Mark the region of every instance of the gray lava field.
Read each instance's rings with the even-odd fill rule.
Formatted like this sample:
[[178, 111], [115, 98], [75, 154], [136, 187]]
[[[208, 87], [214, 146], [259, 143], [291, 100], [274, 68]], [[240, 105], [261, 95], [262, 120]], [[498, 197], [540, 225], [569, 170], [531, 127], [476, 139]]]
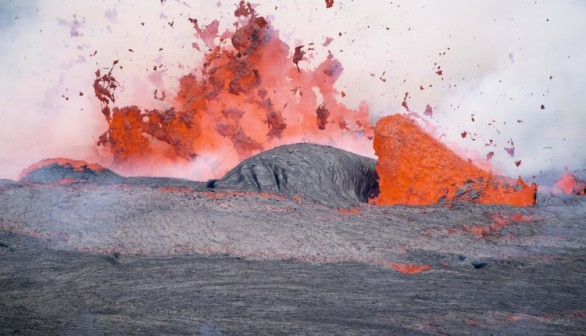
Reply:
[[429, 206], [377, 206], [366, 202], [378, 193], [375, 161], [329, 147], [299, 144], [280, 147], [247, 159], [221, 179], [203, 182], [166, 178], [122, 177], [108, 170], [76, 169], [55, 164], [39, 168], [18, 181], [0, 180], [0, 335], [586, 335], [586, 196], [556, 196], [541, 192], [534, 207], [488, 206], [458, 203]]

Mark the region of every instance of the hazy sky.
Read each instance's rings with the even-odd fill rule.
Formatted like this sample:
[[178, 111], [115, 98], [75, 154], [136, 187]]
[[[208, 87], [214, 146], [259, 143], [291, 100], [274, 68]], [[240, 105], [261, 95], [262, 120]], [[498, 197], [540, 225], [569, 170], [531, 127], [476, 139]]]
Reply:
[[[258, 1], [257, 12], [271, 20], [281, 37], [290, 47], [315, 42], [313, 61], [300, 64], [306, 67], [318, 64], [330, 50], [346, 69], [336, 86], [347, 93], [345, 103], [355, 108], [362, 99], [370, 105], [373, 122], [381, 116], [406, 111], [401, 105], [405, 93], [409, 92], [408, 104], [411, 110], [422, 113], [428, 103], [434, 111], [430, 121], [445, 133], [444, 140], [478, 152], [482, 156], [494, 151], [493, 163], [509, 175], [532, 174], [542, 169], [586, 168], [585, 135], [586, 107], [586, 45], [582, 36], [586, 29], [586, 2], [557, 0], [546, 1], [468, 0], [420, 1], [337, 1], [327, 10], [323, 0], [301, 1]], [[107, 127], [91, 90], [95, 69], [109, 67], [116, 58], [124, 68], [115, 73], [123, 86], [118, 93], [119, 105], [136, 104], [145, 107], [160, 107], [162, 103], [152, 98], [153, 89], [161, 87], [171, 91], [177, 87], [176, 79], [197, 67], [202, 55], [191, 47], [195, 40], [190, 17], [204, 24], [216, 19], [221, 21], [220, 31], [231, 28], [236, 1], [141, 0], [137, 1], [43, 0], [0, 0], [0, 100], [0, 178], [16, 178], [22, 168], [45, 157], [63, 156], [92, 160], [101, 157], [95, 146], [97, 138]], [[515, 157], [511, 157], [503, 148], [515, 146]], [[153, 73], [152, 66], [164, 63], [164, 69]], [[321, 46], [328, 36], [334, 39], [327, 47]], [[518, 169], [513, 162], [517, 160], [523, 161]]]

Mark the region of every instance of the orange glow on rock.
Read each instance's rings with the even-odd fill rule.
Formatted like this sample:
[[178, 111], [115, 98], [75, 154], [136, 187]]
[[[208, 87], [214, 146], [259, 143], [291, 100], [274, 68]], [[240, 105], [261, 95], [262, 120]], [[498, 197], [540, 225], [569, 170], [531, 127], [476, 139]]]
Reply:
[[360, 209], [356, 208], [350, 209], [346, 209], [340, 208], [336, 210], [338, 211], [338, 212], [345, 215], [354, 215], [359, 214], [361, 213]]
[[108, 123], [108, 129], [100, 138], [98, 144], [109, 148], [113, 155], [115, 168], [122, 171], [133, 171], [132, 166], [166, 164], [172, 162], [190, 162], [202, 155], [222, 156], [221, 162], [212, 164], [210, 168], [216, 176], [220, 176], [239, 162], [257, 153], [283, 144], [304, 141], [337, 146], [341, 145], [370, 152], [373, 133], [366, 104], [361, 105], [357, 112], [336, 101], [343, 96], [333, 87], [343, 70], [341, 63], [331, 54], [315, 69], [303, 69], [300, 63], [306, 53], [299, 47], [292, 51], [279, 37], [278, 32], [248, 4], [241, 2], [235, 13], [237, 20], [235, 32], [218, 33], [217, 20], [202, 29], [193, 18], [194, 31], [205, 43], [208, 51], [201, 66], [195, 71], [180, 78], [178, 91], [167, 110], [145, 110], [137, 106], [111, 107], [115, 102], [114, 91], [118, 86], [111, 69], [106, 75], [97, 71], [94, 86], [95, 95], [102, 105], [102, 112]]
[[[484, 238], [488, 236], [498, 236], [501, 229], [514, 224], [527, 223], [532, 222], [534, 218], [517, 213], [511, 216], [509, 215], [503, 215], [495, 214], [491, 216], [493, 223], [489, 225], [478, 225], [464, 226], [460, 229], [463, 232], [472, 234], [478, 238]], [[454, 234], [460, 231], [455, 229], [450, 229], [447, 233]]]
[[[18, 179], [21, 182], [26, 176], [35, 171], [42, 168], [53, 164], [57, 164], [64, 167], [64, 168], [71, 169], [76, 172], [92, 171], [98, 173], [105, 169], [101, 165], [88, 163], [84, 161], [79, 160], [75, 160], [64, 158], [53, 158], [42, 160], [33, 164], [22, 171]], [[61, 179], [60, 184], [67, 184], [75, 182], [71, 178]]]
[[573, 174], [567, 172], [560, 177], [560, 178], [555, 184], [552, 190], [554, 194], [559, 194], [563, 192], [568, 195], [583, 195], [586, 191], [586, 183], [582, 183], [577, 180]]
[[406, 274], [418, 274], [427, 271], [431, 270], [431, 266], [427, 265], [405, 264], [394, 263], [390, 263], [388, 266], [394, 270], [401, 273]]
[[517, 181], [507, 178], [496, 176], [477, 167], [470, 162], [461, 158], [440, 142], [422, 130], [413, 119], [404, 115], [392, 115], [380, 119], [376, 124], [374, 143], [375, 152], [378, 157], [377, 171], [379, 176], [380, 194], [375, 203], [381, 205], [428, 205], [443, 202], [463, 202], [485, 204], [503, 204], [515, 206], [527, 206], [534, 205], [537, 187], [535, 184], [527, 185], [520, 177]]
[[58, 184], [65, 185], [75, 183], [75, 180], [71, 178], [63, 178], [65, 179], [61, 179], [58, 183]]

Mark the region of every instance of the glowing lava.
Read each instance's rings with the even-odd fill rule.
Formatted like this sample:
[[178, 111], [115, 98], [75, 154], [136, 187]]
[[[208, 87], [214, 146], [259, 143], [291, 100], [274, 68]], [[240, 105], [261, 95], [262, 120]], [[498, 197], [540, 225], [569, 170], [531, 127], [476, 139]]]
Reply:
[[381, 205], [403, 204], [408, 205], [427, 205], [442, 202], [470, 202], [484, 204], [504, 204], [516, 206], [534, 205], [537, 186], [525, 184], [520, 177], [516, 182], [510, 179], [498, 177], [477, 167], [470, 162], [461, 158], [437, 140], [423, 131], [411, 118], [403, 115], [394, 115], [380, 119], [375, 126], [374, 148], [379, 160], [377, 166], [379, 178], [380, 194], [375, 203]]
[[[87, 173], [98, 174], [107, 170], [98, 164], [94, 164], [79, 160], [73, 160], [65, 158], [52, 158], [50, 159], [45, 159], [33, 164], [22, 171], [18, 179], [20, 181], [24, 181], [33, 173], [47, 167], [54, 165], [62, 167], [65, 171], [69, 171], [73, 173]], [[75, 181], [71, 178], [67, 178], [59, 181], [63, 184]]]
[[386, 265], [396, 271], [405, 274], [417, 274], [431, 270], [431, 266], [427, 265], [406, 264], [392, 263], [387, 263]]
[[194, 160], [221, 157], [220, 162], [211, 162], [210, 167], [215, 175], [219, 176], [242, 160], [262, 151], [284, 144], [304, 141], [331, 145], [365, 153], [371, 153], [372, 128], [368, 116], [368, 109], [364, 103], [357, 112], [336, 101], [343, 96], [333, 87], [343, 70], [341, 63], [330, 54], [315, 70], [304, 70], [298, 66], [304, 59], [303, 46], [296, 47], [293, 54], [267, 20], [257, 15], [251, 5], [241, 2], [235, 13], [238, 20], [235, 31], [218, 34], [218, 21], [201, 28], [196, 19], [190, 19], [198, 36], [204, 41], [209, 51], [205, 56], [204, 64], [195, 72], [183, 76], [179, 81], [179, 90], [170, 107], [165, 110], [144, 110], [137, 106], [110, 107], [115, 101], [114, 91], [118, 86], [111, 69], [106, 75], [96, 71], [94, 90], [102, 105], [102, 111], [108, 123], [108, 129], [100, 138], [98, 145], [106, 146], [111, 150], [116, 168], [132, 173], [132, 168], [147, 164], [162, 165], [174, 162], [189, 162]]
[[555, 194], [559, 194], [564, 193], [568, 195], [584, 195], [586, 192], [586, 182], [577, 180], [575, 176], [568, 172], [564, 173], [553, 187], [552, 192]]

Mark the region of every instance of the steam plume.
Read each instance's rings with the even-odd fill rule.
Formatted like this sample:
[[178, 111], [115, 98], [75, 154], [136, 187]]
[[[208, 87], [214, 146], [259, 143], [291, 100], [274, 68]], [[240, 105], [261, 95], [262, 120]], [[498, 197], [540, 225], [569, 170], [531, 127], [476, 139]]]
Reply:
[[[583, 111], [586, 71], [579, 63], [586, 58], [586, 48], [580, 35], [586, 30], [586, 4], [575, 1], [475, 1], [454, 0], [438, 2], [414, 1], [373, 2], [366, 6], [362, 2], [337, 0], [330, 9], [321, 1], [264, 2], [257, 6], [257, 11], [271, 20], [291, 49], [302, 44], [315, 43], [315, 50], [307, 54], [308, 62], [300, 62], [300, 67], [314, 67], [331, 51], [346, 69], [335, 86], [346, 93], [343, 103], [356, 110], [363, 99], [370, 104], [372, 122], [383, 115], [404, 111], [403, 100], [410, 110], [422, 113], [430, 105], [430, 118], [445, 134], [446, 140], [477, 151], [483, 156], [493, 152], [492, 162], [506, 173], [526, 175], [547, 169], [583, 168], [586, 164], [583, 142], [586, 115]], [[106, 126], [91, 90], [95, 69], [109, 67], [116, 59], [123, 68], [115, 73], [121, 84], [117, 103], [122, 106], [136, 104], [146, 108], [162, 108], [163, 103], [152, 96], [152, 91], [177, 88], [177, 79], [201, 62], [202, 53], [193, 48], [194, 34], [189, 18], [197, 18], [203, 25], [219, 18], [220, 32], [230, 27], [236, 3], [211, 4], [207, 1], [108, 1], [96, 2], [64, 1], [1, 1], [0, 9], [0, 62], [3, 68], [0, 72], [0, 178], [15, 178], [23, 167], [42, 158], [59, 156], [108, 163], [109, 156], [94, 146]], [[202, 162], [195, 162], [194, 167], [172, 168], [157, 173], [196, 178]]]

